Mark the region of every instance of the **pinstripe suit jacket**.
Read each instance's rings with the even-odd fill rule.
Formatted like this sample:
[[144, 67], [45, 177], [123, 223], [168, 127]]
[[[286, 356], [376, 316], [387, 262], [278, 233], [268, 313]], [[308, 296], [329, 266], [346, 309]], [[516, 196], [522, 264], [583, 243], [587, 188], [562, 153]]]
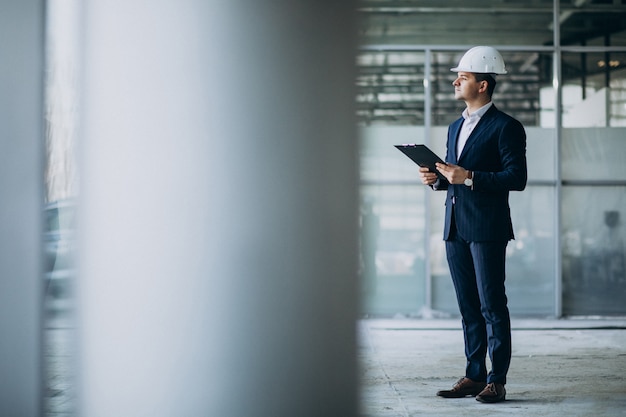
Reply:
[[456, 155], [457, 142], [463, 121], [462, 117], [451, 124], [448, 130], [446, 161], [460, 166], [473, 172], [474, 185], [470, 188], [462, 184], [456, 185], [441, 180], [436, 189], [447, 189], [445, 222], [444, 229], [444, 240], [449, 240], [453, 215], [458, 233], [467, 241], [506, 241], [514, 238], [508, 198], [510, 191], [520, 191], [525, 188], [527, 179], [526, 144], [526, 133], [521, 123], [492, 105], [479, 122], [470, 135], [460, 155]]

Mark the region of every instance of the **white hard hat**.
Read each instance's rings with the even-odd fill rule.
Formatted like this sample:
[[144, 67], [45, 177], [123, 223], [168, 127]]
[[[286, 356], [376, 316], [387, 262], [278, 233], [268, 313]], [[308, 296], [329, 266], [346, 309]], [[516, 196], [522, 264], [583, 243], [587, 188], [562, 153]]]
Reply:
[[465, 72], [480, 73], [507, 74], [501, 54], [495, 48], [487, 46], [477, 46], [468, 50], [461, 59], [457, 67], [450, 69], [454, 72], [464, 71]]

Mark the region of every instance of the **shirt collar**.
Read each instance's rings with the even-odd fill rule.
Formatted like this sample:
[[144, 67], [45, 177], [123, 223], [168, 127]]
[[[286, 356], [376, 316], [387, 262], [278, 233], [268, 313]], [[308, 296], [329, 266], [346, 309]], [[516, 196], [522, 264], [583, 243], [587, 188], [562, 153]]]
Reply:
[[468, 113], [467, 108], [463, 111], [462, 115], [465, 120], [469, 119], [470, 118], [474, 119], [476, 118], [481, 119], [484, 115], [494, 103], [491, 101], [486, 104], [477, 110], [475, 111], [470, 115]]

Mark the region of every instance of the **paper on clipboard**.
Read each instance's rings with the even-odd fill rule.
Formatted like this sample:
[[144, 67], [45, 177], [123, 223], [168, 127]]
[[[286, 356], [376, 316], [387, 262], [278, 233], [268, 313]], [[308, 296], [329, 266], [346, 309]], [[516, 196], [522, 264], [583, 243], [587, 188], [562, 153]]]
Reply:
[[436, 169], [435, 163], [438, 162], [444, 164], [446, 163], [444, 161], [425, 145], [421, 144], [404, 144], [400, 145], [393, 145], [421, 167], [428, 167], [430, 171], [436, 173], [439, 178], [444, 179], [446, 178], [440, 173]]

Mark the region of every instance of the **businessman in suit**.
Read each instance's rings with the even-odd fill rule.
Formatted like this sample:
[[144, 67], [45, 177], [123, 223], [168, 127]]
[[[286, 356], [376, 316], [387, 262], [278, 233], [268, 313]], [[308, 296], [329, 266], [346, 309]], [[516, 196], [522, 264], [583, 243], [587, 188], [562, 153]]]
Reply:
[[[462, 319], [465, 345], [466, 364], [465, 375], [449, 390], [438, 391], [437, 395], [446, 398], [459, 398], [471, 395], [481, 402], [490, 403], [504, 401], [506, 396], [505, 384], [511, 356], [511, 337], [510, 320], [505, 289], [505, 252], [508, 241], [514, 238], [508, 199], [510, 191], [520, 191], [525, 188], [527, 180], [526, 149], [526, 133], [520, 122], [496, 108], [491, 99], [496, 84], [495, 74], [506, 74], [501, 55], [493, 48], [481, 46], [470, 49], [452, 71], [457, 72], [457, 78], [453, 81], [455, 98], [464, 101], [466, 106], [461, 118], [452, 123], [448, 128], [446, 163], [437, 165], [437, 169], [444, 179], [425, 168], [419, 168], [421, 181], [435, 190], [446, 190], [444, 237], [448, 262]], [[492, 366], [488, 373], [486, 366], [486, 354], [489, 353]]]

